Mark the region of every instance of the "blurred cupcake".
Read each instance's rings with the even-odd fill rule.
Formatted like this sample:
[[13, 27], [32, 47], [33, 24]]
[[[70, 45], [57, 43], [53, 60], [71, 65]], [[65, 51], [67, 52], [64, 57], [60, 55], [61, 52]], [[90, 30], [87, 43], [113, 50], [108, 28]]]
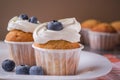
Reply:
[[10, 54], [11, 58], [15, 61], [16, 65], [29, 65], [31, 66], [36, 64], [35, 60], [34, 49], [32, 47], [33, 39], [32, 35], [34, 34], [32, 34], [34, 30], [39, 24], [39, 22], [36, 17], [31, 17], [29, 20], [28, 17], [26, 14], [21, 14], [19, 17], [17, 16], [14, 17], [9, 21], [8, 26], [7, 28], [9, 32], [6, 36], [5, 41], [8, 45], [9, 46]]
[[120, 33], [120, 21], [115, 21], [110, 24], [115, 28], [116, 31]]
[[91, 19], [87, 20], [83, 22], [82, 22], [81, 26], [82, 28], [80, 33], [81, 35], [81, 42], [86, 45], [90, 45], [89, 44], [88, 31], [94, 27], [98, 24], [100, 23], [100, 22], [94, 19]]
[[80, 56], [80, 52], [83, 47], [82, 45], [78, 43], [80, 41], [80, 37], [79, 33], [80, 29], [80, 25], [76, 20], [75, 18], [68, 18], [66, 19], [62, 19], [57, 21], [55, 20], [50, 22], [44, 23], [37, 27], [35, 30], [33, 35], [34, 39], [35, 43], [34, 41], [33, 48], [35, 49], [36, 61], [37, 66], [42, 66], [42, 67], [47, 75], [72, 75], [76, 74], [77, 69], [79, 62]]
[[118, 45], [120, 45], [120, 21], [115, 21], [110, 24], [114, 27], [112, 28], [116, 28], [115, 29], [118, 33], [119, 34], [119, 38]]
[[87, 32], [89, 33], [90, 46], [92, 49], [99, 50], [111, 50], [112, 49], [117, 45], [118, 41], [118, 35], [115, 29], [109, 24], [105, 23], [101, 23], [101, 24], [96, 25], [96, 27], [92, 28], [91, 31]]

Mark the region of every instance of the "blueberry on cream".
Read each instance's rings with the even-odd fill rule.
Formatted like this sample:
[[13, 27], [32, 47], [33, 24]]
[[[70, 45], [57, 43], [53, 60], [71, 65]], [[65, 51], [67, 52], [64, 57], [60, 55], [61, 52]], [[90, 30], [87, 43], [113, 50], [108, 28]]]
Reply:
[[27, 14], [20, 14], [19, 17], [20, 18], [24, 20], [28, 20], [28, 18]]
[[14, 29], [20, 30], [24, 32], [28, 32], [33, 33], [33, 32], [35, 29], [40, 23], [36, 17], [34, 16], [29, 18], [27, 15], [28, 14], [22, 14], [18, 16], [16, 16], [11, 19], [10, 20], [8, 24], [8, 28], [7, 26], [8, 31], [9, 31], [16, 30]]
[[36, 17], [34, 16], [29, 18], [29, 22], [37, 24], [37, 20], [38, 21]]
[[47, 29], [50, 30], [59, 31], [63, 29], [63, 27], [62, 23], [57, 21], [58, 20], [54, 20], [50, 22], [49, 22], [47, 26]]

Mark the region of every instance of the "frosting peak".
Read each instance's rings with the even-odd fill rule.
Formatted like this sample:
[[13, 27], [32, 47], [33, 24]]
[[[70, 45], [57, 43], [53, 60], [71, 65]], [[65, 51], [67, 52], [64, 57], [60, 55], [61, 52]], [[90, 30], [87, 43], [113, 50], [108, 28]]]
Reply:
[[64, 19], [58, 20], [58, 22], [61, 22], [63, 26], [63, 29], [59, 31], [48, 30], [46, 26], [47, 26], [48, 22], [42, 24], [38, 26], [35, 30], [33, 34], [34, 41], [40, 44], [42, 44], [46, 43], [51, 40], [64, 40], [74, 43], [75, 42], [79, 42], [80, 40], [80, 34], [79, 33], [81, 29], [80, 23], [74, 18], [68, 18]]
[[16, 29], [21, 30], [25, 32], [29, 32], [33, 33], [34, 29], [40, 24], [36, 24], [28, 22], [28, 20], [24, 20], [16, 16], [14, 17], [9, 21], [7, 29], [9, 31]]

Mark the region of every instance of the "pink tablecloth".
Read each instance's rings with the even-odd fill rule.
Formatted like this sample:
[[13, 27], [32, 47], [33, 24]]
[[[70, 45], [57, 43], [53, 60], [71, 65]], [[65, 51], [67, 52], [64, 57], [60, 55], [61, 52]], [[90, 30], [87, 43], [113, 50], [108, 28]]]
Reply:
[[98, 80], [120, 80], [120, 62], [114, 62], [116, 63], [112, 63], [113, 67], [112, 71], [108, 74], [99, 78], [95, 79]]

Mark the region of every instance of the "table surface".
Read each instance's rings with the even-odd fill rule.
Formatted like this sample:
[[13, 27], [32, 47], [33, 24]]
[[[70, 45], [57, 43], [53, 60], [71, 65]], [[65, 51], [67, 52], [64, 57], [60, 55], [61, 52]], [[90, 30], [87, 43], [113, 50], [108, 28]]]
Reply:
[[103, 55], [106, 54], [110, 54], [114, 55], [119, 58], [120, 58], [120, 45], [116, 47], [115, 48], [115, 49], [107, 51], [103, 50], [94, 50], [90, 48], [90, 47], [85, 45], [84, 49], [83, 50], [92, 52]]

